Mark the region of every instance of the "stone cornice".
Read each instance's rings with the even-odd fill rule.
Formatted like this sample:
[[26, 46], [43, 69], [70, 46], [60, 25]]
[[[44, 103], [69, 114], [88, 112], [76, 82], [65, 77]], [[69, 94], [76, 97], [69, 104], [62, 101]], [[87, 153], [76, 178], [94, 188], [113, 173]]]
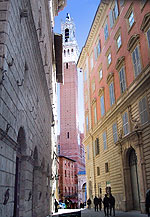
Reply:
[[106, 1], [102, 0], [98, 8], [95, 16], [90, 30], [84, 47], [81, 52], [78, 62], [78, 67], [81, 68], [82, 68], [83, 61], [84, 61], [86, 57], [85, 52], [87, 49], [88, 51], [90, 47], [91, 49], [91, 45], [94, 39], [95, 39], [95, 35], [99, 29], [100, 25], [104, 24], [102, 22], [103, 18], [104, 20], [106, 9], [108, 8], [109, 2], [105, 0]]
[[119, 58], [118, 57], [116, 64], [115, 68], [116, 66], [116, 70], [119, 70], [121, 65], [124, 63], [125, 59], [125, 57], [123, 56]]
[[128, 42], [127, 47], [128, 51], [130, 51], [131, 52], [134, 47], [134, 44], [135, 46], [138, 42], [139, 44], [140, 35], [139, 34], [135, 34], [131, 36]]
[[107, 84], [109, 84], [112, 80], [114, 76], [114, 74], [115, 73], [111, 72], [107, 75]]

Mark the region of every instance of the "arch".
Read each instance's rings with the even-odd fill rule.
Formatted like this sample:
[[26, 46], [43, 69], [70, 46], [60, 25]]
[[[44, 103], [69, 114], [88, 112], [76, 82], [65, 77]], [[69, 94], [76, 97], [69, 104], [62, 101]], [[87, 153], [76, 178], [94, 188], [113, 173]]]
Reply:
[[18, 147], [17, 151], [21, 153], [23, 155], [27, 154], [26, 153], [27, 146], [26, 143], [26, 139], [25, 132], [23, 127], [19, 127], [21, 128], [19, 129], [17, 139]]
[[65, 30], [65, 42], [68, 42], [69, 34], [69, 29], [67, 27]]
[[140, 208], [140, 201], [139, 184], [138, 178], [137, 161], [137, 157], [135, 149], [131, 146], [131, 147], [125, 150], [124, 151], [124, 174], [125, 180], [126, 192], [125, 190], [126, 198], [126, 203], [127, 210], [133, 210], [131, 209], [139, 210]]

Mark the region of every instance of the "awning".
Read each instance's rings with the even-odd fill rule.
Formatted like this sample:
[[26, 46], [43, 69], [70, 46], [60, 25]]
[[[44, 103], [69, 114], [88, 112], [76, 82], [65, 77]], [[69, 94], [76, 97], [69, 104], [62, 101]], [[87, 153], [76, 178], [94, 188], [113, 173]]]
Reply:
[[62, 52], [62, 34], [55, 34], [54, 36], [55, 52], [56, 68], [56, 81], [59, 83], [63, 83], [63, 61], [62, 57], [63, 59]]

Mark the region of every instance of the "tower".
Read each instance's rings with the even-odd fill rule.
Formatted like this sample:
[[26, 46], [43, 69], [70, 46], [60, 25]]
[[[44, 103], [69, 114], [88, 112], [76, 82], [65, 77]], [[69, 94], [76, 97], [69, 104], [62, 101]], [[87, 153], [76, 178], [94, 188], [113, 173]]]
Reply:
[[65, 22], [61, 22], [61, 32], [63, 36], [63, 56], [64, 78], [64, 83], [60, 85], [60, 154], [66, 157], [68, 157], [76, 161], [77, 162], [79, 162], [79, 149], [80, 141], [78, 125], [78, 80], [77, 67], [76, 65], [79, 53], [78, 46], [75, 35], [75, 25], [72, 18], [71, 18], [69, 14], [67, 14]]

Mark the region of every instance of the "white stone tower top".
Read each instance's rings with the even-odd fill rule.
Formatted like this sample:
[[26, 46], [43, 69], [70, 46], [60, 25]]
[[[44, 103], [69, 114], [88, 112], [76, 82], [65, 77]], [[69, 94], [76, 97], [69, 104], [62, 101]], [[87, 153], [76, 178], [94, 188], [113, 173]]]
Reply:
[[75, 62], [77, 63], [78, 58], [79, 54], [79, 50], [75, 35], [75, 25], [72, 18], [71, 19], [70, 14], [67, 13], [66, 19], [65, 22], [61, 22], [61, 33], [63, 36], [63, 61], [64, 63], [69, 62]]

